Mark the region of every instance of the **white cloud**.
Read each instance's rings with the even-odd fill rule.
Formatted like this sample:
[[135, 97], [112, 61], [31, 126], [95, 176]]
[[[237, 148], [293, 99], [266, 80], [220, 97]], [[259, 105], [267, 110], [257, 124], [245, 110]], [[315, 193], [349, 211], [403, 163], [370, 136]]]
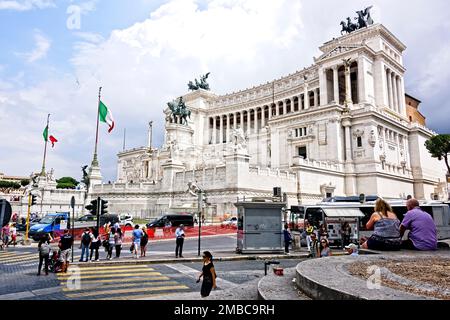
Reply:
[[52, 7], [56, 7], [55, 1], [53, 0], [26, 0], [18, 1], [20, 0], [15, 1], [11, 0], [0, 0], [0, 10], [9, 10], [22, 11], [26, 11], [34, 9], [43, 9]]
[[[160, 145], [164, 132], [162, 111], [169, 100], [187, 92], [187, 82], [209, 71], [212, 91], [221, 94], [239, 90], [266, 82], [308, 66], [313, 62], [312, 57], [319, 55], [317, 47], [340, 34], [339, 22], [362, 6], [356, 1], [345, 2], [325, 1], [320, 3], [296, 0], [270, 1], [219, 0], [203, 1], [201, 6], [195, 0], [174, 0], [166, 3], [150, 14], [148, 19], [121, 30], [115, 30], [105, 39], [94, 33], [74, 33], [80, 39], [74, 43], [74, 54], [70, 61], [74, 70], [73, 75], [57, 74], [30, 87], [17, 86], [13, 89], [0, 85], [0, 140], [4, 145], [4, 149], [15, 161], [0, 156], [0, 167], [5, 173], [21, 175], [40, 168], [42, 155], [42, 134], [47, 112], [51, 113], [51, 127], [60, 142], [48, 157], [48, 167], [55, 167], [57, 176], [70, 175], [79, 178], [81, 165], [90, 163], [93, 151], [98, 87], [103, 85], [103, 100], [113, 112], [118, 127], [109, 135], [104, 126], [100, 127], [99, 159], [105, 180], [114, 180], [116, 169], [116, 153], [122, 149], [123, 128], [127, 128], [127, 148], [145, 145], [148, 120], [154, 120], [154, 142]], [[416, 53], [433, 46], [436, 29], [435, 20], [443, 21], [441, 16], [433, 16], [433, 22], [417, 24], [411, 22], [433, 11], [446, 12], [445, 8], [428, 8], [428, 4], [415, 1], [407, 16], [399, 14], [404, 9], [402, 3], [394, 4], [386, 0], [374, 0], [373, 18], [377, 22], [381, 20], [400, 39], [410, 47], [406, 56], [407, 80], [416, 77], [425, 79], [426, 68], [445, 65], [437, 61], [422, 62], [431, 52]], [[441, 59], [447, 59], [449, 52], [441, 45], [443, 40], [448, 40], [448, 35], [444, 35], [436, 49]], [[440, 68], [439, 78], [447, 78], [449, 68]], [[434, 93], [442, 97], [445, 89], [440, 88]], [[422, 26], [426, 26], [426, 31], [421, 31]], [[424, 100], [428, 97], [417, 97]]]
[[35, 47], [30, 53], [24, 54], [27, 58], [27, 62], [32, 63], [46, 57], [47, 53], [50, 48], [51, 44], [51, 40], [48, 38], [38, 30], [35, 30], [34, 37], [35, 43]]

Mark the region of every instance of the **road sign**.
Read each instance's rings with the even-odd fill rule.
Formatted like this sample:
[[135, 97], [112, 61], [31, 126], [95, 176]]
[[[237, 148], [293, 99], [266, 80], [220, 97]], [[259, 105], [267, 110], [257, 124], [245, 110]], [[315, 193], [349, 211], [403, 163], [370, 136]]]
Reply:
[[67, 220], [61, 220], [60, 223], [60, 230], [62, 231], [67, 229]]
[[72, 196], [70, 205], [72, 209], [75, 207], [75, 198], [76, 197]]
[[8, 224], [11, 218], [12, 213], [12, 209], [10, 203], [4, 199], [0, 199], [0, 219], [1, 227], [3, 227], [7, 224]]

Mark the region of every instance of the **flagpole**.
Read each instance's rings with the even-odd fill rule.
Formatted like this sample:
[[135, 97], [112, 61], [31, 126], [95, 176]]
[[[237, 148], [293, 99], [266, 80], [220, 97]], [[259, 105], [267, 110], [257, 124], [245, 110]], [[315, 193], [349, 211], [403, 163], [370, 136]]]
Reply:
[[96, 134], [95, 147], [94, 153], [94, 157], [92, 162], [92, 166], [99, 166], [98, 160], [97, 157], [98, 136], [99, 128], [99, 112], [101, 97], [101, 93], [102, 87], [99, 87], [98, 105], [97, 114]]
[[45, 139], [44, 155], [43, 159], [43, 163], [42, 167], [41, 176], [45, 176], [45, 170], [46, 154], [47, 149], [48, 135], [49, 120], [50, 114], [48, 114], [46, 130], [47, 130], [47, 139]]

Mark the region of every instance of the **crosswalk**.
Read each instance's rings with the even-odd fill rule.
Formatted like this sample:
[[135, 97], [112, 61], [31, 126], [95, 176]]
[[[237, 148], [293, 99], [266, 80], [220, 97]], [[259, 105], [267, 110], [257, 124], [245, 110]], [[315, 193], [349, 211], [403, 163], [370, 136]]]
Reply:
[[66, 297], [70, 299], [81, 300], [93, 299], [98, 300], [133, 300], [149, 298], [181, 292], [189, 290], [189, 287], [176, 281], [165, 275], [146, 265], [118, 265], [116, 266], [109, 266], [69, 267], [69, 271], [65, 274], [59, 273], [57, 275], [62, 291]]
[[[8, 251], [0, 251], [0, 265], [9, 266], [16, 266], [27, 267], [38, 266], [39, 262], [39, 254], [36, 252], [28, 252]], [[74, 256], [74, 259], [79, 259], [81, 256]]]
[[22, 253], [14, 252], [1, 251], [0, 254], [0, 263], [1, 265], [10, 266], [20, 265], [22, 266], [37, 265], [39, 261], [39, 257], [38, 253], [32, 253], [26, 252]]

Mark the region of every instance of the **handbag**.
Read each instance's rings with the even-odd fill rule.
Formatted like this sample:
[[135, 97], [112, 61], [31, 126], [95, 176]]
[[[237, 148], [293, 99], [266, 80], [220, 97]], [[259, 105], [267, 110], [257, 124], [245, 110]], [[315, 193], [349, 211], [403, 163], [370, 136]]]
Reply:
[[132, 243], [129, 250], [131, 251], [129, 252], [133, 252], [135, 244], [134, 246], [134, 243]]
[[106, 248], [107, 246], [108, 248], [109, 242], [108, 240], [107, 240], [103, 240], [102, 242], [102, 246]]

